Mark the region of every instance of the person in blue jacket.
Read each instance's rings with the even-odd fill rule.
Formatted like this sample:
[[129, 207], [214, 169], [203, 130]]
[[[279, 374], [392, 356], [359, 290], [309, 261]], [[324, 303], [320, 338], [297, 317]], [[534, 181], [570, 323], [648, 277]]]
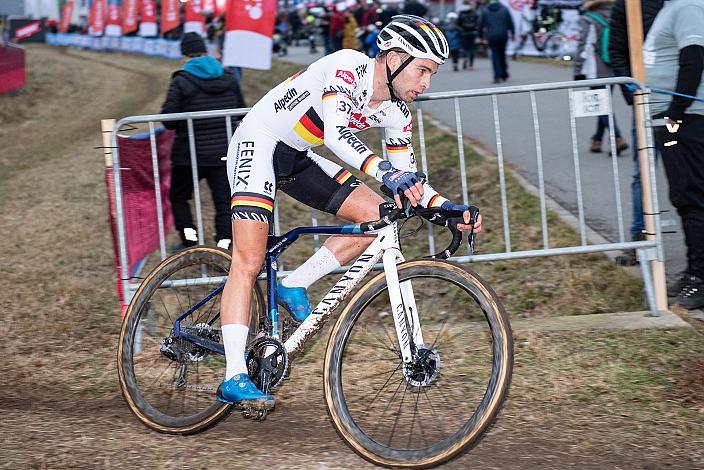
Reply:
[[482, 8], [477, 29], [481, 38], [487, 39], [491, 55], [494, 79], [494, 84], [507, 80], [509, 77], [506, 59], [506, 48], [508, 40], [514, 38], [515, 32], [514, 24], [509, 10], [498, 0], [490, 0], [488, 4]]
[[449, 50], [453, 65], [453, 70], [458, 72], [458, 63], [462, 47], [461, 32], [457, 23], [458, 14], [454, 12], [449, 12], [447, 15], [442, 29], [448, 42]]

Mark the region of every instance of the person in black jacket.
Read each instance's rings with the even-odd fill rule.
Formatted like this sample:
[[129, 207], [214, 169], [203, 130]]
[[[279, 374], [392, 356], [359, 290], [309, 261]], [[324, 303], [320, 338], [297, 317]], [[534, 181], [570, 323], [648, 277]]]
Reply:
[[[181, 41], [181, 51], [186, 61], [182, 69], [173, 74], [166, 98], [160, 113], [174, 113], [237, 108], [246, 107], [238, 83], [231, 71], [225, 70], [218, 61], [207, 54], [205, 43], [198, 33], [187, 33]], [[228, 248], [231, 241], [230, 188], [226, 172], [226, 162], [222, 159], [227, 155], [228, 139], [225, 118], [193, 119], [194, 139], [199, 179], [205, 178], [210, 188], [215, 209], [215, 239], [219, 247]], [[167, 121], [163, 123], [166, 128], [176, 130], [176, 135], [172, 150], [172, 175], [170, 196], [176, 228], [185, 247], [197, 244], [198, 240], [189, 202], [193, 192], [193, 183], [187, 121]], [[232, 132], [237, 127], [233, 119]]]
[[474, 61], [476, 44], [478, 15], [476, 9], [470, 0], [464, 0], [465, 9], [459, 12], [457, 23], [460, 30], [460, 36], [464, 57], [462, 68], [472, 70], [474, 69], [473, 65]]
[[498, 83], [509, 78], [508, 67], [506, 60], [506, 48], [509, 37], [513, 39], [515, 32], [514, 25], [511, 14], [507, 8], [497, 0], [490, 0], [488, 5], [482, 8], [477, 28], [480, 37], [488, 39], [488, 44], [491, 51], [491, 55], [494, 78], [494, 83]]
[[[611, 68], [614, 76], [631, 76], [628, 35], [625, 0], [615, 0], [611, 10], [611, 14], [609, 22], [609, 39], [608, 48]], [[636, 241], [645, 240], [644, 227], [640, 171], [635, 133], [635, 121], [632, 127], [633, 166], [631, 187], [632, 191], [632, 221], [630, 229], [632, 240]], [[646, 37], [655, 18], [664, 4], [664, 0], [641, 0], [643, 31], [643, 37]], [[635, 250], [628, 250], [625, 256], [618, 258], [621, 263], [627, 265], [635, 265], [637, 261]], [[632, 94], [622, 87], [623, 97], [629, 105], [633, 104]]]

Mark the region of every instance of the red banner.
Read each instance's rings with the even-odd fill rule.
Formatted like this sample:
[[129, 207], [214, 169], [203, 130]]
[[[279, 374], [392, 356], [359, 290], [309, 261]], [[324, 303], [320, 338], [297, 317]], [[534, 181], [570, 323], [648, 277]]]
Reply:
[[276, 0], [229, 0], [226, 16], [226, 29], [223, 56], [223, 65], [230, 66], [238, 66], [264, 70], [271, 69], [271, 60], [272, 38], [277, 6]]
[[204, 18], [202, 14], [202, 5], [200, 0], [188, 0], [185, 4], [185, 22], [197, 22], [204, 23]]
[[161, 34], [165, 33], [179, 26], [180, 22], [179, 13], [179, 8], [180, 4], [179, 0], [162, 0], [161, 23]]
[[[129, 164], [130, 171], [124, 172], [121, 179], [123, 215], [129, 270], [129, 276], [134, 275], [134, 268], [140, 261], [159, 247], [158, 213], [156, 208], [153, 170], [150, 139], [143, 136], [129, 137], [119, 136], [118, 141], [120, 156], [120, 164], [126, 168]], [[156, 131], [157, 156], [160, 178], [161, 202], [165, 233], [168, 233], [173, 225], [173, 218], [169, 195], [171, 184], [171, 149], [175, 132], [161, 129]], [[114, 183], [113, 166], [106, 167], [105, 180], [108, 187], [108, 206], [118, 278], [118, 292], [124, 310], [124, 296], [122, 292], [118, 245], [116, 204]]]
[[139, 5], [137, 0], [124, 0], [123, 3], [122, 31], [122, 34], [128, 34], [137, 30], [138, 28], [137, 20], [137, 16]]
[[120, 26], [120, 6], [116, 3], [111, 3], [113, 4], [108, 4], [107, 9], [107, 25]]
[[141, 4], [140, 13], [142, 23], [156, 23], [157, 18], [156, 14], [156, 10], [154, 0], [141, 0]]
[[227, 8], [227, 31], [235, 31], [235, 30], [256, 32], [271, 39], [273, 33], [277, 4], [276, 0], [230, 0]]
[[105, 6], [106, 0], [94, 0], [89, 13], [89, 18], [90, 34], [95, 35], [101, 35], [104, 31], [105, 27], [106, 5]]
[[15, 36], [16, 40], [27, 38], [31, 36], [40, 32], [41, 30], [41, 21], [35, 21], [25, 26], [18, 28], [15, 32]]
[[14, 46], [7, 43], [4, 47], [0, 47], [0, 94], [16, 89], [22, 88], [26, 83], [25, 60], [25, 52], [23, 48]]
[[214, 13], [215, 9], [215, 4], [214, 0], [201, 0], [202, 12], [205, 13]]
[[216, 17], [220, 16], [226, 12], [228, 4], [228, 0], [214, 0], [215, 4], [214, 13]]
[[68, 0], [64, 5], [62, 13], [59, 31], [63, 33], [67, 32], [73, 15], [74, 5], [74, 0]]

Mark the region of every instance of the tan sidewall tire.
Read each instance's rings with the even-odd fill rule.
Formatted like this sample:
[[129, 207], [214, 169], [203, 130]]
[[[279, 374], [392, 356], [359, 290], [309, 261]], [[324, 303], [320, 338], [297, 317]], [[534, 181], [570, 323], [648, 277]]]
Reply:
[[500, 370], [492, 375], [492, 380], [496, 381], [493, 393], [479, 421], [470, 431], [440, 453], [412, 461], [389, 458], [374, 453], [364, 446], [350, 430], [338, 408], [340, 392], [336, 390], [338, 381], [336, 364], [339, 363], [342, 352], [336, 344], [343, 339], [344, 332], [354, 327], [348, 324], [360, 309], [364, 309], [366, 305], [387, 283], [383, 272], [373, 278], [360, 289], [349, 302], [338, 319], [331, 332], [326, 350], [324, 365], [324, 395], [328, 413], [333, 424], [341, 438], [360, 456], [377, 465], [396, 468], [431, 468], [461, 455], [476, 445], [496, 418], [508, 393], [513, 365], [513, 339], [508, 316], [492, 288], [475, 273], [454, 263], [437, 260], [425, 259], [401, 263], [398, 267], [400, 280], [416, 271], [427, 271], [427, 275], [438, 277], [438, 272], [447, 273], [441, 278], [459, 280], [465, 288], [472, 286], [485, 300], [485, 306], [493, 317], [494, 326], [499, 331], [491, 333], [499, 336], [499, 353], [503, 359], [499, 362]]

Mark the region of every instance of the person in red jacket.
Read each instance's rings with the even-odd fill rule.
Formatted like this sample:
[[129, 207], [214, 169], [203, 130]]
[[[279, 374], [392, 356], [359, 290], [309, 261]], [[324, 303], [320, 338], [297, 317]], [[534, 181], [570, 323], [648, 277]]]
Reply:
[[330, 22], [329, 35], [331, 39], [333, 52], [341, 51], [345, 25], [345, 16], [344, 14], [346, 7], [341, 3], [334, 6], [334, 11]]

